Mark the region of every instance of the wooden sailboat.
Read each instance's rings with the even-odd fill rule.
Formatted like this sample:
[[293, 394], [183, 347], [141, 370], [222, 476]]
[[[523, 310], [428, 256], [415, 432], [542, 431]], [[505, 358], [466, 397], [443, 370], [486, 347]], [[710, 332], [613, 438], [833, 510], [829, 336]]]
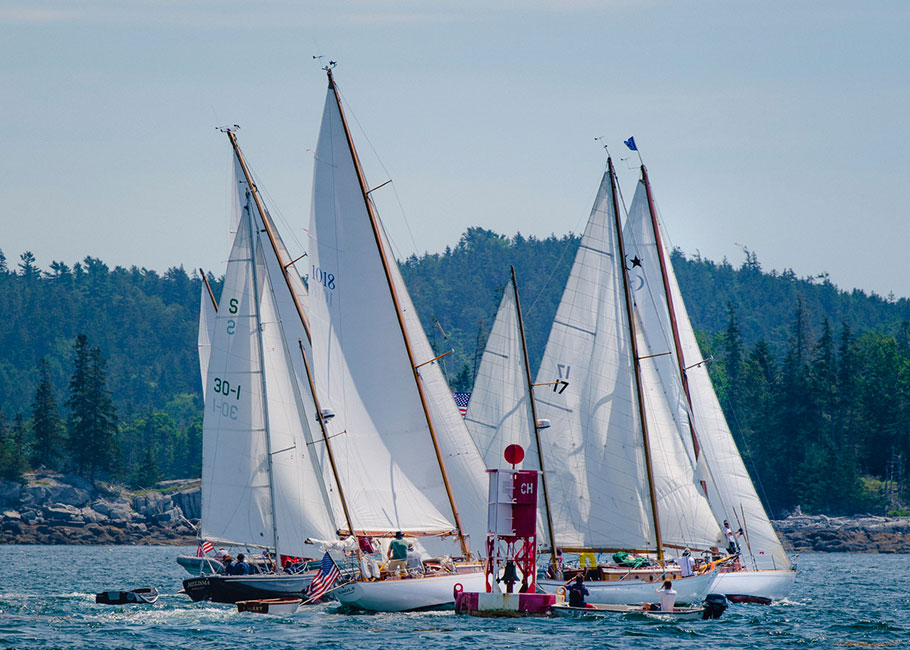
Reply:
[[[516, 399], [529, 399], [530, 389], [514, 389], [521, 383], [518, 356], [495, 345], [511, 327], [501, 327], [502, 306], [482, 363], [466, 420], [489, 466], [496, 466], [501, 447], [515, 442], [531, 449], [525, 464], [541, 470], [547, 482], [539, 537], [548, 541], [552, 571], [557, 571], [557, 549], [573, 553], [630, 551], [655, 556], [660, 566], [644, 569], [598, 567], [587, 572], [589, 602], [614, 604], [658, 602], [654, 581], [673, 578], [680, 602], [700, 602], [715, 578], [709, 574], [685, 578], [663, 563], [666, 549], [691, 547], [706, 548], [716, 543], [717, 529], [710, 536], [703, 533], [710, 523], [717, 526], [706, 500], [696, 491], [691, 458], [691, 445], [676, 425], [654, 378], [654, 364], [638, 350], [638, 328], [633, 310], [617, 206], [618, 202], [612, 160], [607, 167], [548, 340], [536, 386], [548, 389], [536, 394], [537, 414], [552, 425], [545, 430], [517, 417]], [[546, 591], [556, 592], [569, 574], [537, 581]], [[502, 366], [501, 374], [516, 377], [511, 383], [502, 377], [488, 382], [485, 366]], [[518, 333], [504, 337], [519, 341]]]
[[[282, 259], [283, 249], [231, 129], [225, 129], [235, 154], [235, 176], [242, 212], [227, 267], [219, 308], [210, 332], [206, 329], [199, 333], [210, 338], [209, 363], [204, 373], [206, 406], [203, 427], [203, 456], [201, 537], [216, 543], [274, 550], [274, 557], [306, 555], [305, 539], [336, 534], [335, 518], [322, 466], [314, 448], [308, 413], [314, 413], [311, 397], [299, 377], [299, 350], [289, 343], [304, 324], [297, 316], [286, 317], [290, 306], [296, 305], [302, 282]], [[208, 599], [226, 603], [245, 599], [303, 595], [313, 575], [291, 575], [281, 573], [203, 577], [184, 580], [184, 589], [193, 600]]]
[[658, 216], [646, 167], [642, 165], [640, 179], [630, 207], [624, 235], [629, 252], [638, 262], [629, 272], [634, 278], [636, 311], [643, 331], [646, 354], [660, 355], [658, 373], [663, 387], [677, 414], [675, 418], [690, 429], [700, 486], [708, 499], [717, 522], [729, 521], [743, 532], [740, 542], [740, 558], [731, 566], [723, 566], [711, 590], [737, 599], [769, 600], [782, 598], [789, 594], [795, 579], [795, 572], [769, 520], [741, 458], [715, 393], [693, 331], [661, 232]]
[[480, 564], [472, 561], [472, 552], [482, 548], [486, 529], [485, 473], [482, 461], [464, 426], [402, 280], [375, 207], [344, 114], [332, 68], [327, 67], [328, 89], [315, 158], [313, 211], [309, 232], [310, 291], [309, 299], [313, 368], [318, 399], [335, 412], [326, 441], [333, 451], [339, 485], [343, 486], [348, 516], [343, 533], [366, 537], [390, 538], [399, 530], [434, 554], [454, 557], [451, 570], [397, 580], [380, 573], [381, 580], [360, 579], [334, 591], [339, 602], [371, 610], [397, 611], [453, 604], [453, 586], [460, 582], [466, 590], [482, 588], [484, 576]]

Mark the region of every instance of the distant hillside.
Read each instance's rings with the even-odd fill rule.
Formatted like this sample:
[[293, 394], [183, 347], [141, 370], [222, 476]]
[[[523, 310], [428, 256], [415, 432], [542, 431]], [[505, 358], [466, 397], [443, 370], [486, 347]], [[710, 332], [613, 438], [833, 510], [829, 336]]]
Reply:
[[[776, 514], [800, 504], [808, 511], [837, 512], [899, 510], [910, 493], [910, 301], [839, 290], [825, 278], [797, 278], [792, 271], [764, 273], [753, 252], [740, 267], [673, 252], [673, 263], [692, 319], [708, 355], [716, 357], [710, 368], [717, 390], [751, 471], [769, 487], [764, 494]], [[119, 419], [117, 475], [137, 486], [198, 474], [201, 445], [201, 405], [196, 343], [201, 281], [177, 267], [162, 273], [134, 267], [113, 269], [91, 256], [71, 268], [57, 261], [42, 270], [31, 253], [23, 253], [14, 267], [0, 252], [0, 437], [0, 466], [15, 457], [35, 459], [31, 418], [38, 378], [39, 359], [45, 358], [58, 409], [64, 417], [73, 365], [73, 344], [80, 333], [107, 361], [107, 382]], [[508, 237], [480, 228], [469, 228], [454, 247], [403, 261], [401, 269], [427, 333], [438, 354], [453, 349], [443, 362], [452, 388], [468, 391], [512, 264], [518, 276], [532, 365], [536, 369], [580, 239], [576, 236]], [[29, 469], [22, 463], [0, 470], [8, 476]], [[221, 285], [212, 279], [217, 296]]]

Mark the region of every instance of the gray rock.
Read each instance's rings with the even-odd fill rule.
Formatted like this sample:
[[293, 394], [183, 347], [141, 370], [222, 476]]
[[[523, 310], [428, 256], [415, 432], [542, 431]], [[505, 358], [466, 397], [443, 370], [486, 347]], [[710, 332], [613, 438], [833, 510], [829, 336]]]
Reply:
[[21, 489], [20, 496], [21, 503], [27, 505], [42, 506], [48, 502], [49, 486], [41, 484], [28, 484]]
[[30, 508], [22, 511], [22, 520], [26, 522], [31, 524], [43, 522], [43, 518], [40, 511]]
[[78, 517], [81, 521], [81, 510], [75, 507], [67, 504], [54, 504], [44, 508], [44, 518], [50, 522], [68, 522], [72, 521]]
[[152, 519], [160, 526], [170, 528], [182, 523], [185, 521], [182, 511], [177, 506], [166, 512], [155, 515]]
[[59, 486], [53, 486], [50, 490], [50, 499], [58, 503], [79, 507], [85, 506], [91, 502], [91, 492], [75, 487], [67, 485], [61, 485]]
[[0, 505], [14, 505], [19, 504], [22, 487], [21, 483], [10, 481], [1, 480], [0, 483]]
[[109, 518], [96, 511], [90, 507], [85, 507], [81, 509], [81, 517], [88, 523], [106, 523]]
[[14, 510], [6, 510], [2, 512], [2, 518], [4, 519], [22, 521], [22, 516], [18, 511]]
[[129, 503], [125, 500], [120, 500], [112, 501], [105, 499], [100, 499], [91, 505], [92, 509], [102, 515], [106, 516], [112, 522], [126, 522], [131, 520], [134, 513]]

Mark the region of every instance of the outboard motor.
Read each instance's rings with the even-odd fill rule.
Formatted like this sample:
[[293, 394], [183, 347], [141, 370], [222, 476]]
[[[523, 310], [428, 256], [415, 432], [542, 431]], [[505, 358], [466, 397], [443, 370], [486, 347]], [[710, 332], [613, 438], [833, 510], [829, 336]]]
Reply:
[[711, 593], [707, 595], [703, 603], [704, 609], [702, 620], [715, 619], [719, 618], [721, 616], [728, 606], [726, 597], [722, 594]]

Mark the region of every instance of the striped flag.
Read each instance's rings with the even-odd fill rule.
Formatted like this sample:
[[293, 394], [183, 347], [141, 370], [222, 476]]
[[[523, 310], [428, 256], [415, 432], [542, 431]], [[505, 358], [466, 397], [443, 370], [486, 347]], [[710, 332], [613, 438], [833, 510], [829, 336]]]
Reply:
[[198, 545], [196, 555], [198, 557], [204, 557], [215, 549], [212, 543], [208, 541], [203, 541]]
[[320, 568], [307, 589], [306, 595], [309, 600], [317, 600], [336, 583], [340, 577], [340, 573], [337, 566], [327, 551], [322, 560]]
[[466, 414], [471, 396], [471, 392], [454, 392], [453, 395], [456, 404], [463, 418]]

